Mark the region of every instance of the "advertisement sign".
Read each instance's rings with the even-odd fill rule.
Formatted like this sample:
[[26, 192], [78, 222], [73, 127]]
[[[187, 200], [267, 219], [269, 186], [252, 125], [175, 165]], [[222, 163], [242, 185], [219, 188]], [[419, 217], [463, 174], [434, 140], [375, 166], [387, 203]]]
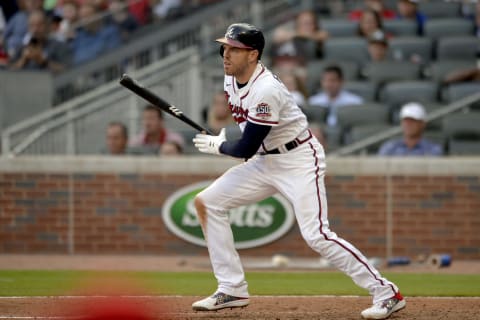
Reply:
[[[242, 249], [256, 247], [272, 242], [284, 235], [291, 229], [295, 220], [293, 211], [288, 201], [280, 195], [275, 195], [253, 204], [232, 209], [228, 213], [230, 222], [234, 236], [236, 249]], [[211, 181], [205, 181], [200, 183], [187, 186], [178, 190], [167, 199], [162, 209], [162, 217], [168, 229], [177, 236], [191, 243], [202, 246], [206, 246], [201, 228], [194, 205], [194, 197], [201, 191], [211, 183]]]

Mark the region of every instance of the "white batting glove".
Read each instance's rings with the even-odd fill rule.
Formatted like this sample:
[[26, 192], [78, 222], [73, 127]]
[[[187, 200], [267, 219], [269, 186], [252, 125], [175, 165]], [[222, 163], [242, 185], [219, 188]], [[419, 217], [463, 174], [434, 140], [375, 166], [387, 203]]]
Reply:
[[195, 136], [192, 140], [195, 146], [200, 152], [212, 154], [221, 154], [219, 149], [221, 145], [226, 139], [225, 128], [223, 128], [218, 136], [214, 136], [200, 133]]

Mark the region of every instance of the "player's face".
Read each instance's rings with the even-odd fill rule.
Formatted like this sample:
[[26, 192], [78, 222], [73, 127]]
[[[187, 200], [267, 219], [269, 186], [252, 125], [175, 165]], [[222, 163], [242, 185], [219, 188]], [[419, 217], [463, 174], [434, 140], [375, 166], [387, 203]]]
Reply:
[[408, 138], [419, 138], [422, 136], [425, 125], [425, 122], [418, 120], [410, 118], [405, 118], [401, 120], [401, 124], [403, 131], [404, 136]]
[[111, 154], [123, 154], [125, 151], [127, 140], [120, 127], [118, 126], [109, 126], [107, 130], [107, 138], [106, 136], [108, 149]]
[[243, 77], [242, 76], [246, 73], [249, 66], [249, 61], [251, 58], [253, 50], [239, 48], [224, 44], [223, 46], [224, 50], [223, 55], [223, 62], [224, 70], [225, 74], [234, 76], [238, 79]]

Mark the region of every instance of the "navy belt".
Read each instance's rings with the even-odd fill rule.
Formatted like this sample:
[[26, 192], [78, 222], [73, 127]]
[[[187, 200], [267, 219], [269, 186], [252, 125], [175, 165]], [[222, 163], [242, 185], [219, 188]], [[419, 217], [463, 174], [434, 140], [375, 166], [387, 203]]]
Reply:
[[[293, 149], [309, 140], [312, 136], [311, 130], [307, 129], [308, 133], [308, 137], [302, 140], [301, 141], [298, 137], [282, 146], [284, 147], [284, 148], [287, 152]], [[263, 152], [258, 153], [261, 155], [272, 154], [279, 154], [284, 153], [286, 152], [281, 152], [280, 148], [274, 148], [276, 149], [268, 150], [264, 149], [266, 150]]]

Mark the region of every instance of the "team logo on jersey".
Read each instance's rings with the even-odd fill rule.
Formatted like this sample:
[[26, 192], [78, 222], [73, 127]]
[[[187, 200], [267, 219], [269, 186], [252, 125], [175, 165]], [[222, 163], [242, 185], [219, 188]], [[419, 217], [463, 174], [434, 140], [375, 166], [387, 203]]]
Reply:
[[[279, 195], [275, 195], [262, 201], [233, 209], [228, 212], [230, 223], [234, 236], [236, 249], [240, 249], [256, 247], [272, 242], [276, 240], [288, 232], [294, 224], [294, 214], [291, 206], [285, 198]], [[162, 209], [162, 216], [166, 226], [173, 233], [184, 240], [197, 245], [206, 246], [201, 227], [197, 217], [194, 205], [194, 197], [207, 186], [212, 182], [210, 181], [204, 181], [204, 182], [193, 184], [180, 189], [166, 199]]]
[[255, 118], [265, 119], [271, 117], [270, 106], [266, 103], [261, 103], [256, 106]]

